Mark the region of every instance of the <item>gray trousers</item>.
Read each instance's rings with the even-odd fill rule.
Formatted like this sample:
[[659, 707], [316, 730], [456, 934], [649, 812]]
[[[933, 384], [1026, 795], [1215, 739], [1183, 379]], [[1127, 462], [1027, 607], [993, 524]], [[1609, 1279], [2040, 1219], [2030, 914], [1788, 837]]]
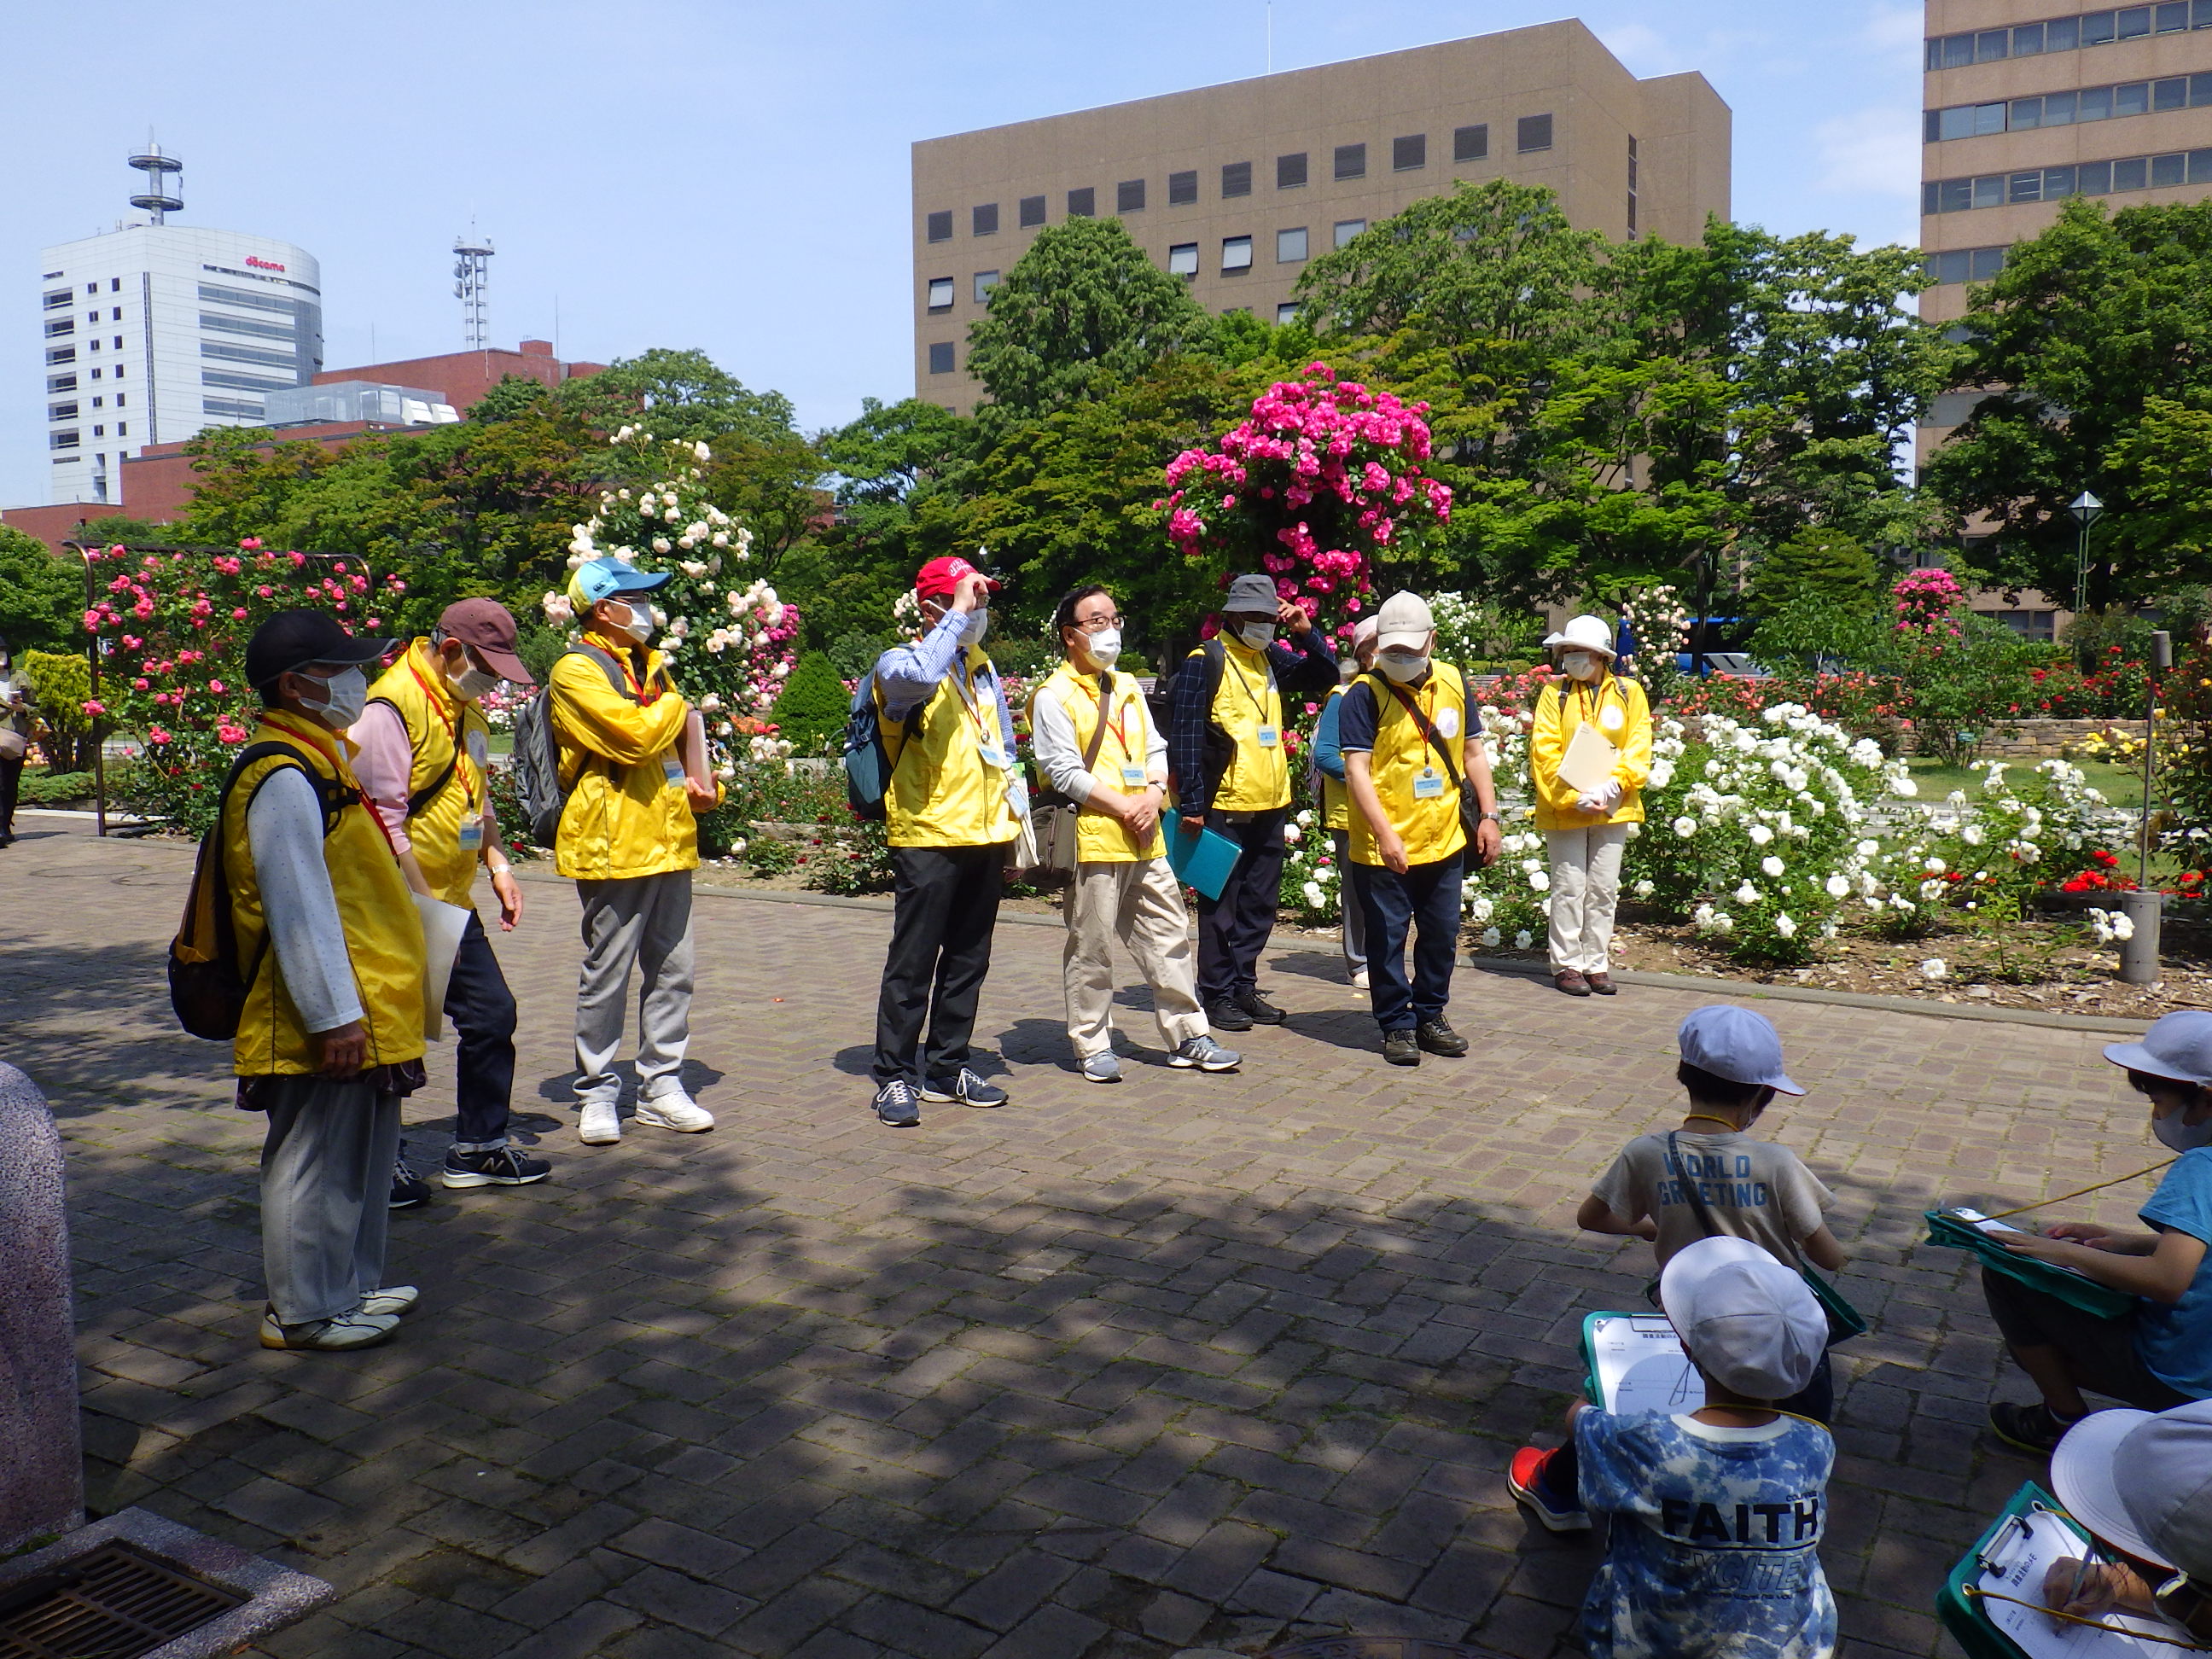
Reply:
[[1349, 877], [1348, 831], [1331, 830], [1330, 834], [1334, 849], [1334, 865], [1340, 889], [1341, 919], [1340, 942], [1347, 977], [1367, 969], [1366, 915], [1352, 891]]
[[368, 1083], [307, 1076], [276, 1079], [266, 1093], [267, 1134], [261, 1161], [262, 1232], [267, 1295], [280, 1322], [295, 1326], [340, 1316], [356, 1309], [364, 1297], [380, 1287], [386, 1252], [392, 1175], [400, 1145], [400, 1097], [375, 1092]]
[[623, 1034], [629, 982], [634, 963], [641, 974], [640, 1030], [636, 1060], [641, 1101], [681, 1087], [678, 1076], [688, 1048], [689, 1016], [694, 987], [694, 951], [691, 931], [692, 872], [687, 870], [639, 878], [577, 881], [586, 952], [580, 972], [575, 1027], [576, 1097], [580, 1104], [616, 1103], [622, 1085], [613, 1066]]

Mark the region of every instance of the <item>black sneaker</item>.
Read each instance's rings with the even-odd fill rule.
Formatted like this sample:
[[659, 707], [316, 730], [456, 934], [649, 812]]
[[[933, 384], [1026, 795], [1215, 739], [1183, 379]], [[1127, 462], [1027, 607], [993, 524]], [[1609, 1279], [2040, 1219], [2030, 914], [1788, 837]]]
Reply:
[[1414, 1031], [1410, 1030], [1399, 1030], [1383, 1032], [1382, 1051], [1386, 1061], [1395, 1066], [1417, 1066], [1420, 1062], [1420, 1048]]
[[1445, 1020], [1440, 1018], [1418, 1025], [1414, 1035], [1419, 1048], [1441, 1056], [1455, 1058], [1463, 1057], [1470, 1049], [1468, 1040], [1455, 1033]]
[[1208, 1006], [1206, 1010], [1209, 1025], [1216, 1030], [1243, 1031], [1251, 1030], [1255, 1023], [1253, 1018], [1236, 1001], [1225, 1000]]
[[881, 1122], [889, 1127], [916, 1127], [921, 1122], [915, 1091], [910, 1084], [902, 1079], [882, 1084], [877, 1091], [872, 1103], [875, 1113]]
[[525, 1155], [510, 1145], [492, 1149], [464, 1152], [456, 1148], [447, 1152], [441, 1170], [441, 1183], [449, 1188], [467, 1188], [489, 1185], [523, 1185], [544, 1181], [550, 1174], [550, 1161]]
[[951, 1080], [925, 1082], [920, 1092], [922, 1101], [940, 1103], [957, 1103], [976, 1108], [994, 1108], [1006, 1104], [1010, 1095], [963, 1066]]
[[1288, 1017], [1285, 1011], [1270, 1002], [1255, 988], [1235, 994], [1235, 1001], [1254, 1024], [1271, 1025], [1284, 1024]]
[[393, 1170], [389, 1206], [393, 1211], [419, 1206], [428, 1201], [433, 1192], [428, 1182], [414, 1173], [407, 1162], [403, 1150]]
[[1999, 1437], [2017, 1449], [2039, 1455], [2047, 1455], [2078, 1419], [2061, 1419], [2040, 1401], [2025, 1405], [2010, 1402], [1994, 1402], [1989, 1409], [1989, 1422]]

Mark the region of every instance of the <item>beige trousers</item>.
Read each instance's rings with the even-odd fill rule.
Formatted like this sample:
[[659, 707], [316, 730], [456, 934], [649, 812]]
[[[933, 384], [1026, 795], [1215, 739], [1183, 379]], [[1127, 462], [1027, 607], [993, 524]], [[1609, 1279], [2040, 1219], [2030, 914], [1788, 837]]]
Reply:
[[1627, 836], [1626, 824], [1607, 824], [1546, 831], [1551, 884], [1549, 912], [1548, 949], [1552, 971], [1608, 972], [1622, 857]]
[[1064, 906], [1067, 929], [1063, 957], [1067, 1028], [1079, 1062], [1111, 1048], [1114, 982], [1109, 951], [1116, 940], [1133, 958], [1152, 994], [1155, 1018], [1170, 1048], [1210, 1030], [1196, 997], [1194, 957], [1182, 895], [1165, 858], [1134, 861], [1079, 863]]

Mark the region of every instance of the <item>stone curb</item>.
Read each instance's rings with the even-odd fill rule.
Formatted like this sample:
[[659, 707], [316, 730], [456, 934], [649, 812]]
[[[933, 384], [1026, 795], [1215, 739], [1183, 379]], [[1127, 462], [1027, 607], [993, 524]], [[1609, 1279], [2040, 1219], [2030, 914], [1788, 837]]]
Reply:
[[[2075, 1016], [2016, 1009], [1928, 1003], [1920, 1000], [1669, 974], [1623, 970], [1612, 975], [1620, 983], [1713, 995], [1720, 988], [1746, 1000], [1774, 1000], [1875, 1009], [1925, 1017], [2037, 1026], [2065, 1030], [2139, 1034], [2152, 1022], [2120, 1016]], [[738, 890], [698, 882], [694, 892], [750, 902], [780, 902], [890, 913], [893, 902], [885, 899], [793, 891]], [[1460, 968], [1548, 981], [1551, 970], [1540, 963], [1472, 957], [1462, 952], [1455, 959]], [[1061, 927], [1060, 918], [1001, 913], [999, 924]], [[566, 883], [556, 875], [532, 873], [522, 878], [534, 882]]]

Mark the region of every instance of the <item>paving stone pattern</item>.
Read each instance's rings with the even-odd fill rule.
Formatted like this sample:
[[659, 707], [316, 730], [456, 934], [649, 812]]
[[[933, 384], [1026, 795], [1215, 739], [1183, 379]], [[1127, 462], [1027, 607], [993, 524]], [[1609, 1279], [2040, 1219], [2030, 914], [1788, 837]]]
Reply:
[[[1330, 953], [1286, 942], [1266, 971], [1293, 1025], [1246, 1036], [1241, 1074], [1206, 1078], [1166, 1068], [1140, 994], [1127, 1000], [1127, 1082], [1101, 1089], [1066, 1068], [1052, 928], [1002, 925], [981, 1029], [1015, 1097], [999, 1112], [938, 1107], [918, 1132], [878, 1129], [865, 1108], [871, 1016], [887, 918], [879, 913], [702, 896], [691, 1085], [722, 1127], [696, 1138], [635, 1128], [617, 1147], [580, 1146], [566, 1093], [577, 913], [562, 884], [532, 882], [524, 930], [496, 941], [523, 1005], [521, 1120], [556, 1161], [555, 1181], [525, 1191], [448, 1194], [394, 1220], [393, 1279], [422, 1285], [423, 1304], [387, 1347], [345, 1357], [258, 1349], [257, 1120], [230, 1109], [220, 1053], [169, 1026], [159, 964], [181, 901], [188, 852], [31, 820], [32, 836], [0, 856], [0, 1048], [52, 1097], [70, 1143], [93, 1506], [138, 1504], [332, 1580], [342, 1599], [259, 1650], [292, 1659], [907, 1655], [920, 1659], [1136, 1659], [1203, 1643], [1255, 1654], [1288, 1637], [1346, 1632], [1464, 1637], [1524, 1659], [1565, 1650], [1594, 1552], [1524, 1524], [1504, 1490], [1504, 1463], [1525, 1435], [1549, 1435], [1580, 1379], [1575, 1337], [1585, 1310], [1640, 1306], [1648, 1251], [1575, 1232], [1572, 1210], [1620, 1143], [1674, 1112], [1672, 1029], [1695, 998], [1656, 989], [1576, 1003], [1529, 981], [1464, 971], [1454, 1013], [1474, 1055], [1392, 1071]], [[1771, 1124], [1838, 1191], [1850, 1294], [1876, 1325], [1839, 1365], [1838, 1468], [1826, 1559], [1853, 1653], [1938, 1651], [1930, 1600], [1948, 1564], [2034, 1465], [1979, 1425], [1991, 1394], [2021, 1398], [1960, 1255], [1920, 1245], [1919, 1212], [1936, 1199], [2023, 1201], [2150, 1163], [2142, 1113], [2087, 1034], [1774, 1002], [1794, 1073], [1813, 1093]], [[450, 1134], [450, 1052], [407, 1113], [425, 1167]], [[2084, 1212], [2123, 1217], [2140, 1188]]]

